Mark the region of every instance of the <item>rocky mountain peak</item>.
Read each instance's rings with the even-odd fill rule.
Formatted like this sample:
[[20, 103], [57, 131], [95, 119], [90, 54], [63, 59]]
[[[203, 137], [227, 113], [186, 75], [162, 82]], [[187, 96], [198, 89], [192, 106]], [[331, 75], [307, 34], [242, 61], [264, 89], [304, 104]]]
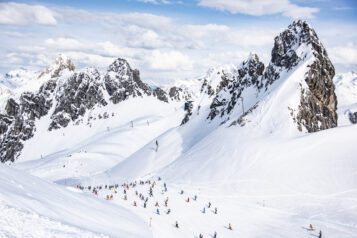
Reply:
[[59, 54], [51, 65], [43, 72], [37, 77], [39, 78], [43, 77], [46, 75], [50, 75], [50, 78], [55, 78], [61, 76], [65, 70], [72, 71], [72, 73], [75, 69], [75, 66], [73, 62], [65, 55], [63, 54]]
[[110, 96], [110, 100], [115, 104], [120, 102], [126, 99], [131, 96], [136, 97], [136, 96], [151, 95], [152, 91], [148, 85], [141, 81], [140, 74], [139, 70], [132, 70], [128, 63], [125, 59], [117, 58], [108, 68], [107, 73], [104, 77], [105, 85], [107, 91]]
[[333, 78], [335, 74], [334, 68], [330, 60], [324, 47], [320, 41], [314, 29], [306, 21], [298, 20], [289, 25], [287, 29], [280, 33], [274, 40], [274, 46], [272, 50], [272, 59], [265, 71], [263, 79], [266, 91], [270, 84], [279, 79], [282, 72], [287, 72], [301, 63], [299, 62], [310, 62], [306, 69], [305, 78], [302, 78], [300, 83], [301, 99], [297, 114], [294, 118], [301, 132], [304, 128], [309, 132], [313, 132], [337, 126], [337, 99], [334, 91], [335, 87], [333, 83]]

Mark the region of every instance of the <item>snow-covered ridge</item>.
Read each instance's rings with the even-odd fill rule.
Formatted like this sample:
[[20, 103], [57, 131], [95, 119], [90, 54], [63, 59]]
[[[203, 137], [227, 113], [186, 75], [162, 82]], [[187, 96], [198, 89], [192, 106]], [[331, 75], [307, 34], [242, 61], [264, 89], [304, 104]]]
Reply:
[[74, 65], [69, 59], [60, 54], [56, 59], [54, 63], [38, 76], [36, 83], [44, 82], [37, 91], [27, 91], [7, 100], [4, 113], [0, 115], [0, 126], [1, 130], [0, 139], [2, 146], [0, 150], [1, 157], [1, 161], [13, 160], [20, 155], [23, 146], [23, 142], [33, 137], [36, 130], [36, 122], [49, 114], [49, 118], [46, 119], [48, 124], [46, 130], [52, 130], [66, 127], [71, 123], [74, 125], [85, 124], [91, 127], [92, 120], [101, 119], [107, 119], [109, 115], [113, 116], [115, 113], [109, 110], [103, 112], [100, 108], [105, 107], [111, 104], [117, 104], [131, 98], [149, 96], [163, 102], [168, 103], [169, 94], [160, 88], [156, 88], [153, 90], [146, 84], [141, 81], [139, 71], [131, 69], [127, 61], [119, 58], [110, 65], [105, 75], [101, 75], [95, 68], [88, 68], [78, 71], [74, 71]]

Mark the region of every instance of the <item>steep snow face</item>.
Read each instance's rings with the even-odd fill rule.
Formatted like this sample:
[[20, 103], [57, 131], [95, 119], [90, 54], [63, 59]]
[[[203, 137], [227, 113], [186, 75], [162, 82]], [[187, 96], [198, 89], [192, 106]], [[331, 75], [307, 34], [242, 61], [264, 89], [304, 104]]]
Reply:
[[0, 236], [5, 237], [11, 236], [26, 237], [106, 237], [152, 237], [151, 232], [145, 222], [132, 212], [120, 206], [111, 204], [104, 200], [93, 198], [79, 192], [73, 192], [73, 188], [60, 186], [42, 180], [2, 164], [0, 164], [0, 218]]
[[336, 92], [338, 100], [338, 126], [348, 125], [352, 123], [355, 124], [357, 123], [357, 74], [353, 72], [348, 72], [350, 73], [339, 74], [335, 76], [334, 81], [336, 88]]
[[[256, 97], [261, 84], [260, 80], [264, 70], [264, 64], [260, 62], [258, 56], [255, 54], [251, 54], [248, 59], [241, 64], [235, 72], [234, 70], [235, 75], [233, 74], [224, 74], [221, 81], [220, 86], [222, 88], [213, 100], [212, 104], [210, 106], [210, 112], [208, 118], [212, 120], [217, 116], [221, 117], [224, 121], [229, 120], [229, 116], [232, 112], [240, 98], [244, 104], [242, 95], [243, 91], [249, 91], [253, 94], [245, 97]], [[247, 89], [251, 87], [251, 89]]]
[[[195, 93], [197, 95], [192, 103], [192, 107], [190, 107], [182, 121], [182, 125], [186, 123], [190, 120], [192, 115], [193, 115], [193, 118], [197, 115], [209, 115], [206, 113], [210, 110], [208, 108], [216, 94], [218, 94], [222, 89], [227, 84], [232, 80], [237, 73], [237, 68], [233, 65], [223, 65], [225, 66], [216, 67], [212, 68], [207, 71], [206, 75], [196, 81], [202, 82], [199, 88], [199, 91]], [[193, 112], [195, 112], [194, 116]]]

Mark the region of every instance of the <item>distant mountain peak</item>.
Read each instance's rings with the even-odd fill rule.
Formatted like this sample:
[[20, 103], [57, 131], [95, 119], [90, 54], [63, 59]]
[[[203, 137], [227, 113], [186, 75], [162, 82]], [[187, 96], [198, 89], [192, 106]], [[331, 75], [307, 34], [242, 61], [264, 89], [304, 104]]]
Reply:
[[49, 75], [50, 78], [55, 78], [61, 76], [65, 70], [74, 72], [73, 71], [75, 70], [75, 66], [74, 64], [66, 55], [62, 54], [58, 54], [58, 55], [52, 64], [43, 72], [37, 77], [40, 78], [41, 78], [45, 76], [45, 75]]

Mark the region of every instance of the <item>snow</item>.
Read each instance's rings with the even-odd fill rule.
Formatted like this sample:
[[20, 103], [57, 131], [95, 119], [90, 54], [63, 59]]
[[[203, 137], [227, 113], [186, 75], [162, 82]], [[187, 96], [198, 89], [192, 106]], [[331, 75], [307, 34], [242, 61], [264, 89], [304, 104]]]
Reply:
[[[357, 233], [357, 167], [355, 138], [357, 133], [357, 125], [351, 125], [343, 116], [348, 110], [355, 111], [357, 101], [355, 73], [335, 77], [339, 117], [339, 127], [310, 134], [298, 131], [288, 108], [295, 110], [300, 101], [301, 88], [307, 87], [302, 80], [313, 57], [307, 53], [305, 58], [294, 70], [281, 72], [281, 77], [266, 91], [257, 92], [250, 87], [243, 91], [244, 105], [246, 110], [257, 104], [257, 108], [245, 117], [245, 126], [230, 124], [243, 114], [239, 100], [226, 123], [221, 124], [223, 119], [207, 120], [212, 98], [193, 81], [189, 83], [196, 96], [193, 113], [188, 123], [179, 126], [184, 115], [183, 102], [165, 103], [148, 96], [134, 98], [115, 104], [95, 108], [82, 116], [85, 122], [92, 115], [108, 113], [110, 118], [90, 120], [90, 126], [84, 123], [77, 125], [70, 123], [68, 127], [48, 132], [49, 119], [48, 115], [35, 122], [37, 130], [34, 137], [25, 142], [23, 151], [17, 162], [11, 166], [0, 165], [0, 236], [22, 237], [197, 237], [201, 233], [206, 237], [212, 237], [215, 230], [219, 237], [316, 237], [321, 229], [323, 237], [355, 237]], [[216, 91], [220, 78], [219, 72], [235, 72], [235, 67], [227, 66], [211, 70], [200, 81], [206, 80]], [[147, 197], [150, 184], [139, 185], [140, 180], [157, 182], [145, 209], [135, 190]], [[95, 196], [86, 186], [100, 186], [119, 184], [119, 189], [99, 189]], [[124, 200], [122, 183], [133, 183], [136, 181], [138, 185], [127, 190], [128, 200]], [[156, 214], [155, 202], [159, 203], [160, 215]], [[307, 49], [303, 46], [297, 52], [306, 53]], [[107, 195], [113, 195], [114, 200], [105, 200]], [[314, 232], [307, 229], [311, 223], [315, 228]], [[168, 191], [164, 191], [163, 183], [167, 183]], [[78, 184], [85, 186], [83, 190], [76, 188]], [[163, 203], [169, 197], [167, 209]], [[213, 212], [214, 207], [218, 207], [218, 215]], [[233, 230], [227, 229], [229, 223], [233, 225]], [[177, 220], [180, 228], [173, 227]], [[192, 199], [195, 195], [199, 196], [196, 202]], [[207, 207], [208, 202], [212, 202], [212, 208]], [[169, 207], [172, 213], [165, 214]], [[156, 152], [156, 140], [159, 146]], [[135, 200], [138, 206], [132, 206]], [[206, 213], [201, 212], [205, 206]]]
[[48, 236], [65, 237], [97, 237], [101, 236], [130, 237], [151, 237], [147, 224], [136, 215], [121, 206], [115, 206], [107, 202], [86, 195], [82, 193], [75, 193], [68, 190], [64, 187], [45, 181], [4, 165], [0, 165], [0, 187], [1, 191], [0, 198], [0, 234], [5, 236], [24, 237], [44, 237]]
[[338, 105], [337, 103], [338, 111], [338, 123], [340, 126], [345, 125], [350, 125], [351, 123], [348, 118], [349, 114], [357, 111], [357, 74], [353, 72], [338, 74], [334, 77], [334, 83], [336, 87], [336, 93], [338, 100]]

